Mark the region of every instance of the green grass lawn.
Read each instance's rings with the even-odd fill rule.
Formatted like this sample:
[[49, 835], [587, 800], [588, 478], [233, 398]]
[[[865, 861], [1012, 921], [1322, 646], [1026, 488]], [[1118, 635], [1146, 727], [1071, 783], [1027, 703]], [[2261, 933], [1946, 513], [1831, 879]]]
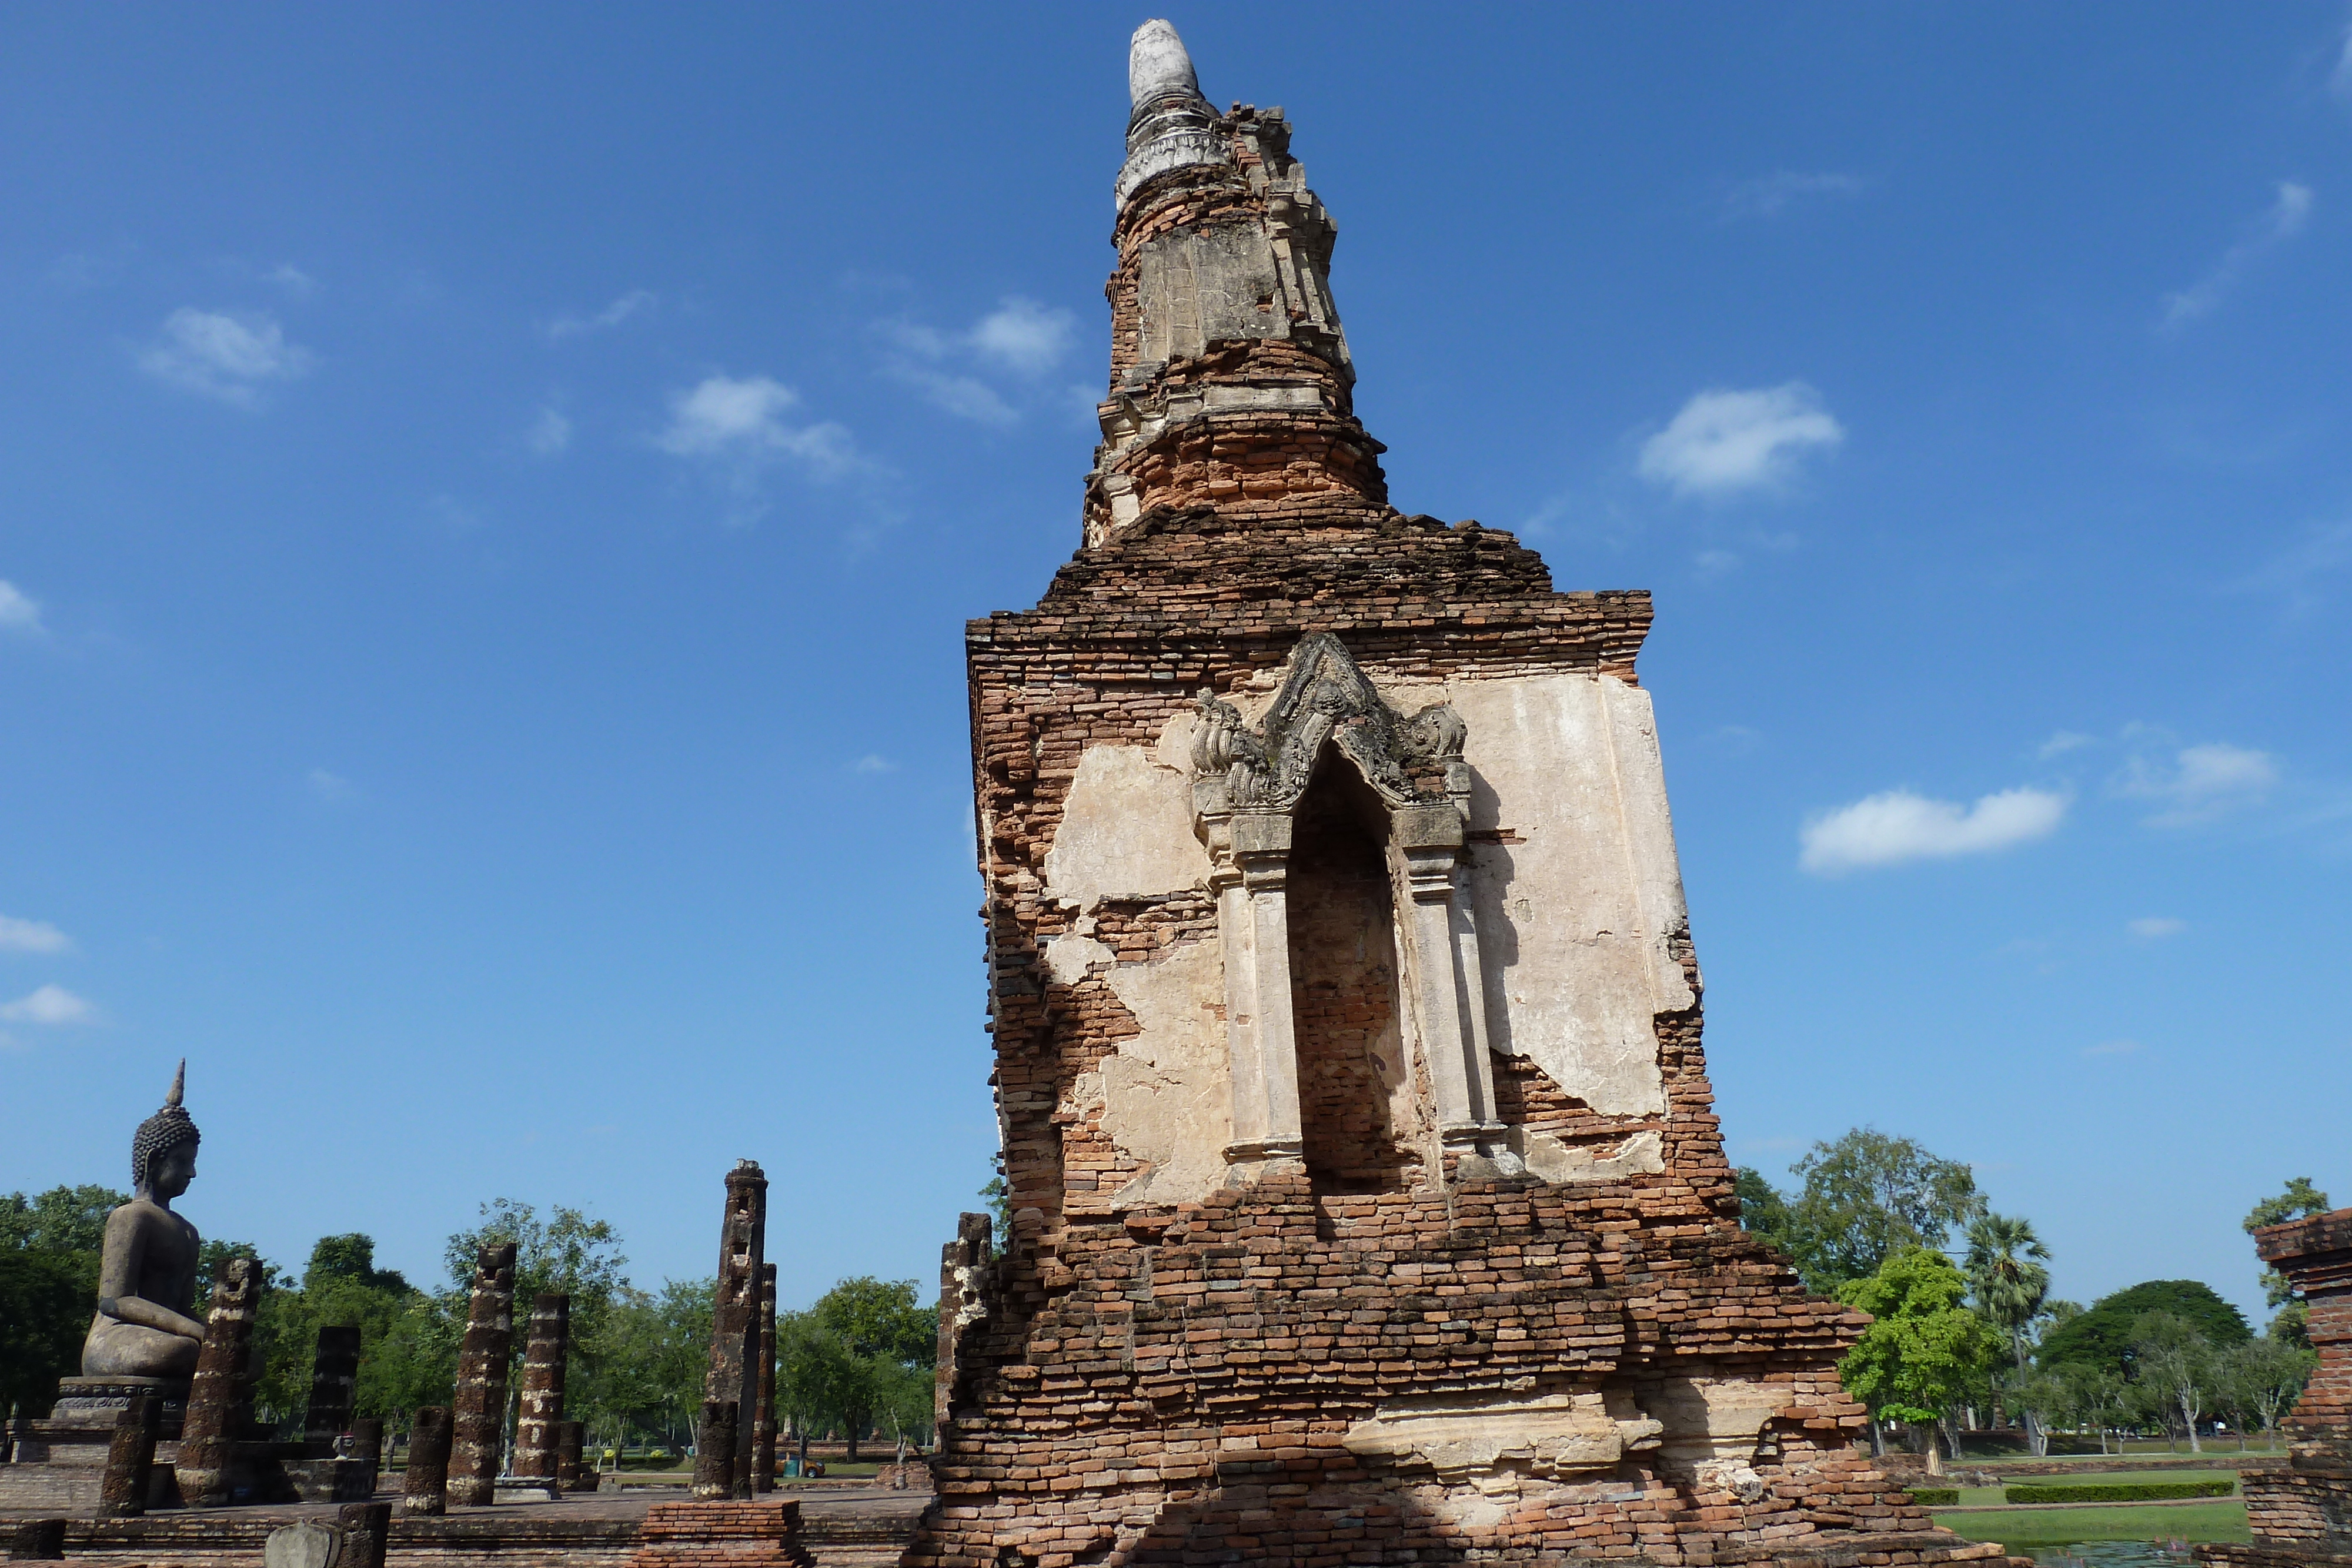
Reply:
[[2048, 1547], [2086, 1541], [2153, 1541], [2176, 1537], [2190, 1542], [2247, 1542], [2251, 1538], [2243, 1503], [2227, 1499], [2163, 1506], [2013, 1510], [1979, 1513], [1934, 1513], [1937, 1522], [1969, 1540], [2000, 1542], [2014, 1550]]

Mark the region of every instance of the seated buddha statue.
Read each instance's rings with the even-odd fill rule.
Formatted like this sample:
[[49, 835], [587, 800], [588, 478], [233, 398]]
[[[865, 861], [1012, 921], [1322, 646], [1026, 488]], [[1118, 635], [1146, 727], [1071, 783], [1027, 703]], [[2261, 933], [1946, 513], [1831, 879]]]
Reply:
[[194, 1373], [205, 1325], [188, 1315], [197, 1270], [199, 1238], [195, 1228], [170, 1207], [194, 1178], [200, 1134], [183, 1106], [184, 1061], [181, 1062], [163, 1106], [138, 1127], [131, 1148], [134, 1197], [111, 1212], [106, 1223], [96, 1312], [83, 1348], [81, 1369], [85, 1379], [130, 1376], [186, 1381]]

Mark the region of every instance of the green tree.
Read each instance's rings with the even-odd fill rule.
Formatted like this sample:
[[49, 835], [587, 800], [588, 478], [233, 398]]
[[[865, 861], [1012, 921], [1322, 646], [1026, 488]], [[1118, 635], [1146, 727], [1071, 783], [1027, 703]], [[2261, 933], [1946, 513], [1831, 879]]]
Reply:
[[1832, 1295], [1843, 1281], [1871, 1277], [1895, 1253], [1910, 1247], [1942, 1248], [1953, 1227], [1966, 1224], [1985, 1209], [1968, 1166], [1934, 1155], [1911, 1139], [1892, 1137], [1866, 1127], [1854, 1129], [1833, 1142], [1819, 1143], [1791, 1168], [1802, 1186], [1788, 1205], [1784, 1229], [1777, 1239], [1794, 1261], [1809, 1291]]
[[1788, 1251], [1787, 1237], [1790, 1229], [1790, 1210], [1787, 1199], [1755, 1167], [1739, 1167], [1735, 1174], [1736, 1192], [1740, 1207], [1739, 1221], [1743, 1229]]
[[2198, 1325], [2175, 1312], [2156, 1311], [2141, 1314], [2133, 1324], [2132, 1336], [2136, 1377], [2151, 1412], [2159, 1414], [2168, 1430], [2177, 1423], [2186, 1428], [2192, 1452], [2201, 1452], [2197, 1423], [2214, 1405], [2219, 1371], [2215, 1347]]
[[[903, 1401], [907, 1372], [935, 1365], [939, 1329], [938, 1307], [920, 1305], [915, 1281], [887, 1281], [865, 1275], [841, 1281], [809, 1310], [806, 1318], [820, 1333], [803, 1337], [813, 1374], [845, 1428], [849, 1460], [856, 1460], [858, 1440], [874, 1427], [877, 1417], [890, 1414], [894, 1398]], [[826, 1337], [835, 1343], [829, 1349], [820, 1343]]]
[[[384, 1418], [397, 1426], [417, 1405], [444, 1402], [454, 1379], [455, 1343], [436, 1303], [397, 1271], [376, 1269], [372, 1238], [351, 1232], [320, 1239], [299, 1281], [284, 1281], [263, 1298], [256, 1331], [263, 1348], [264, 1373], [255, 1391], [256, 1409], [289, 1430], [306, 1413], [319, 1329], [331, 1326], [358, 1327], [362, 1337], [355, 1399], [357, 1414]], [[429, 1364], [419, 1366], [420, 1353]]]
[[[555, 1205], [543, 1220], [532, 1205], [503, 1197], [480, 1205], [481, 1224], [448, 1237], [443, 1256], [452, 1284], [450, 1309], [460, 1340], [478, 1251], [482, 1245], [510, 1241], [516, 1244], [515, 1287], [516, 1321], [509, 1381], [510, 1414], [519, 1399], [520, 1366], [527, 1348], [527, 1323], [534, 1296], [546, 1292], [570, 1296], [567, 1367], [567, 1412], [604, 1430], [622, 1414], [602, 1403], [612, 1351], [611, 1322], [615, 1308], [632, 1296], [619, 1236], [610, 1222], [590, 1219], [582, 1210]], [[583, 1391], [576, 1402], [570, 1392], [575, 1385]]]
[[0, 1251], [37, 1251], [58, 1255], [87, 1255], [94, 1260], [101, 1253], [106, 1219], [113, 1209], [130, 1201], [130, 1195], [98, 1185], [60, 1186], [31, 1197], [21, 1192], [0, 1196]]
[[[2006, 1337], [2014, 1368], [2006, 1375], [1994, 1375], [1991, 1392], [1997, 1409], [2004, 1392], [2024, 1382], [2028, 1368], [2027, 1332], [2040, 1314], [2049, 1288], [2048, 1252], [2026, 1219], [1987, 1213], [1973, 1219], [1966, 1231], [1968, 1249], [1963, 1267], [1978, 1311]], [[2024, 1413], [2029, 1439], [2036, 1455], [2046, 1454], [2046, 1441], [2029, 1406]]]
[[2134, 1337], [2138, 1318], [2150, 1312], [2168, 1312], [2188, 1321], [2212, 1344], [2224, 1349], [2251, 1338], [2252, 1333], [2239, 1311], [2201, 1282], [2191, 1281], [2148, 1281], [2100, 1299], [2092, 1307], [2044, 1333], [2035, 1360], [2045, 1368], [2074, 1363], [2103, 1367], [2129, 1381], [2136, 1377]]
[[129, 1196], [100, 1186], [58, 1186], [31, 1197], [22, 1192], [0, 1195], [0, 1421], [16, 1406], [45, 1413], [55, 1396], [58, 1379], [76, 1373], [94, 1304], [106, 1217]]
[[2000, 1339], [1983, 1319], [1967, 1308], [1968, 1281], [1949, 1259], [1924, 1246], [1910, 1246], [1894, 1252], [1871, 1277], [1848, 1281], [1837, 1291], [1838, 1299], [1872, 1315], [1874, 1320], [1839, 1367], [1846, 1390], [1867, 1407], [1874, 1422], [1891, 1418], [1924, 1428], [1930, 1473], [1942, 1473], [1937, 1428], [1948, 1411], [1985, 1373], [2000, 1350]]
[[[2263, 1228], [2330, 1211], [2329, 1198], [2306, 1176], [2291, 1177], [2283, 1192], [2258, 1203], [2242, 1220], [2242, 1228], [2250, 1235]], [[2261, 1276], [2268, 1305], [2279, 1310], [2273, 1321], [2272, 1333], [2308, 1350], [2307, 1309], [2295, 1295], [2284, 1274], [2265, 1266]]]

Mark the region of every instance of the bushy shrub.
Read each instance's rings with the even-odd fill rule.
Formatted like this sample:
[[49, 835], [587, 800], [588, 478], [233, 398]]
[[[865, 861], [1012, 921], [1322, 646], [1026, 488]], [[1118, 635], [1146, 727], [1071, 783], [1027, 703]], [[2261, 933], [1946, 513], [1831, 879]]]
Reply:
[[2004, 1499], [2009, 1504], [2115, 1502], [2162, 1500], [2232, 1496], [2236, 1484], [2233, 1478], [2209, 1480], [2007, 1487]]

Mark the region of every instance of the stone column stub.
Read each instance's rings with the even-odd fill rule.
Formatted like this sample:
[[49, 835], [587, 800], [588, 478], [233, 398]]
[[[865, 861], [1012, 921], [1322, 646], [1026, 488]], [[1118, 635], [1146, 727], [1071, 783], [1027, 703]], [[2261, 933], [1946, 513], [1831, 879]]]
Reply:
[[134, 1395], [119, 1417], [110, 1436], [98, 1511], [100, 1518], [131, 1518], [144, 1514], [148, 1504], [153, 1453], [161, 1426], [162, 1400], [158, 1395], [144, 1392]]
[[534, 1298], [527, 1339], [511, 1474], [516, 1477], [551, 1479], [556, 1476], [557, 1457], [565, 1403], [569, 1328], [569, 1294], [541, 1293]]
[[470, 1295], [468, 1322], [461, 1345], [454, 1406], [447, 1491], [448, 1501], [463, 1506], [487, 1506], [493, 1503], [501, 1452], [507, 1384], [513, 1331], [512, 1313], [517, 1246], [509, 1241], [480, 1246]]
[[223, 1507], [229, 1503], [236, 1442], [243, 1436], [248, 1415], [247, 1375], [262, 1280], [261, 1263], [249, 1258], [227, 1258], [216, 1265], [205, 1333], [191, 1389], [175, 1469], [183, 1501], [188, 1507]]
[[413, 1416], [402, 1506], [404, 1516], [419, 1517], [441, 1516], [446, 1512], [446, 1484], [452, 1441], [452, 1413], [449, 1407], [426, 1406], [418, 1408]]

